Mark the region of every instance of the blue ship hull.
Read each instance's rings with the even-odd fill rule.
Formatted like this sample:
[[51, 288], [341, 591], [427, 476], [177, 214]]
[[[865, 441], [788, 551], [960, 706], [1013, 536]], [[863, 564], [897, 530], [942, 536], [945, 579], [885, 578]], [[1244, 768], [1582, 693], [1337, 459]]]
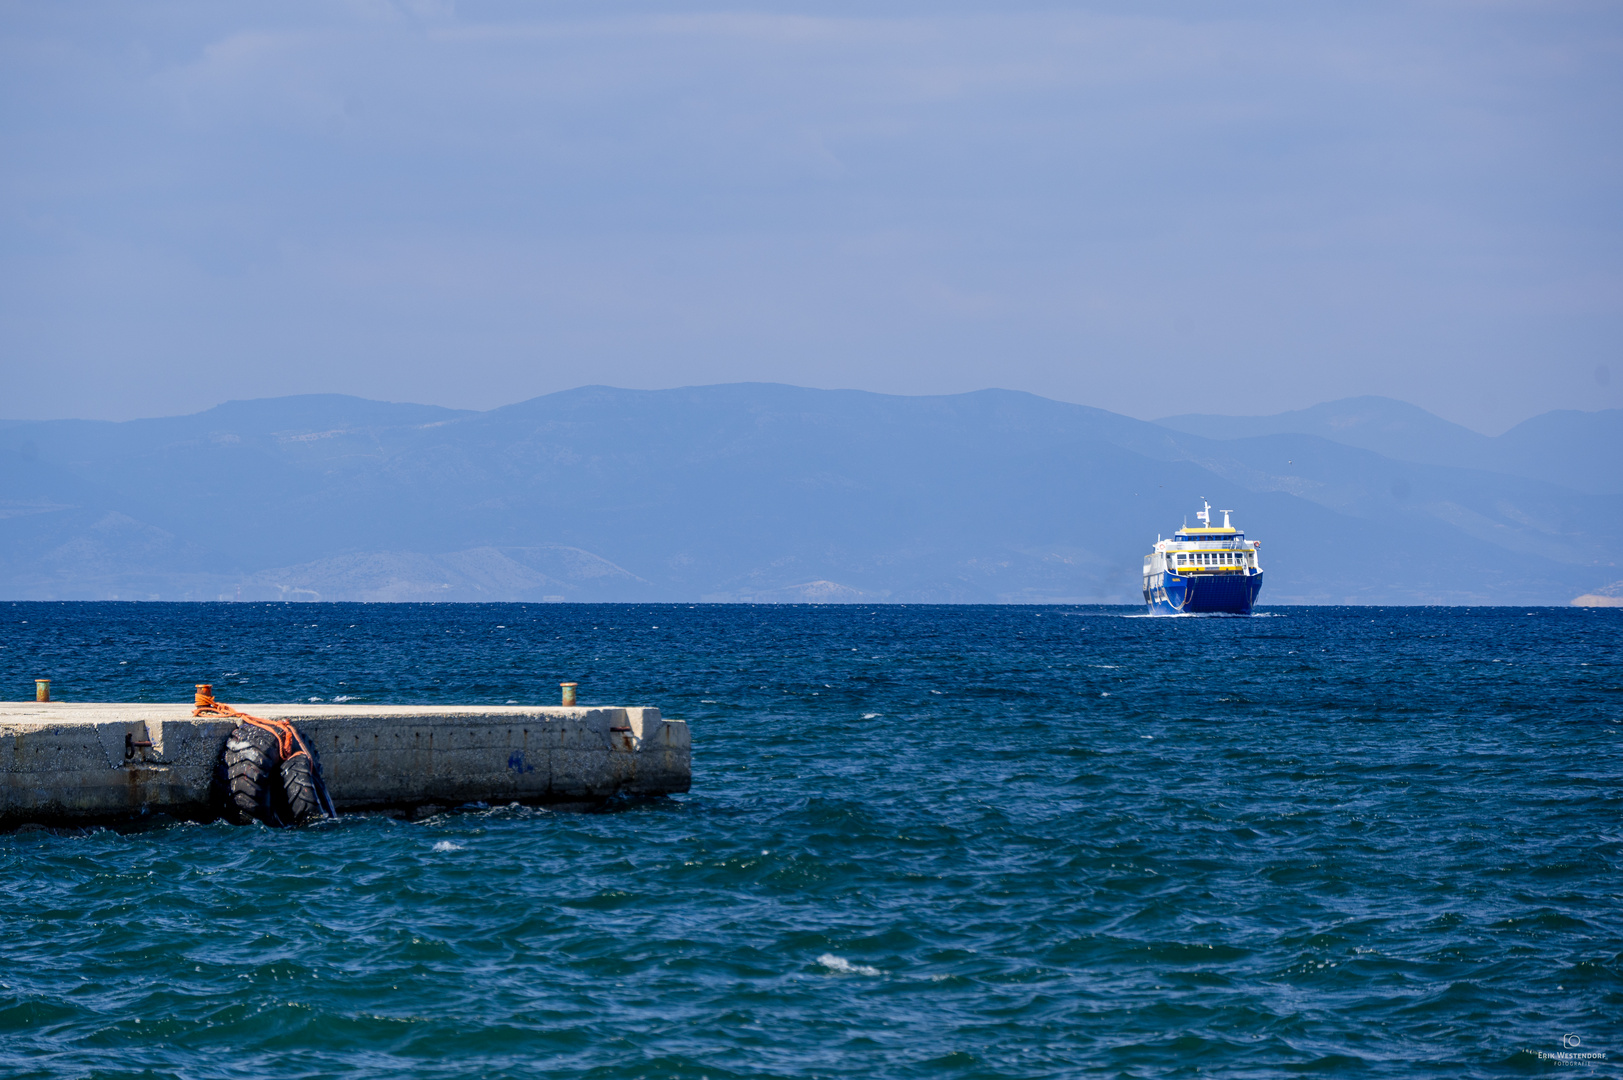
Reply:
[[1145, 599], [1152, 614], [1198, 614], [1213, 613], [1247, 615], [1251, 613], [1262, 584], [1262, 572], [1251, 574], [1227, 573], [1184, 575], [1165, 574], [1163, 587], [1146, 590]]

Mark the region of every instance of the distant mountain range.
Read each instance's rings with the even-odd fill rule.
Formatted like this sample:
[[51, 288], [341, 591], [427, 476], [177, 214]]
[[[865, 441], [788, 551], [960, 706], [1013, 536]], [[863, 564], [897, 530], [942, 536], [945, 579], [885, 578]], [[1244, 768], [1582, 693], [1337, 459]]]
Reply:
[[1207, 497], [1263, 543], [1264, 603], [1478, 604], [1623, 603], [1623, 411], [1547, 413], [1491, 439], [1394, 400], [1361, 397], [1269, 417], [1177, 416], [1155, 423], [1006, 390], [922, 398], [741, 383], [655, 392], [585, 387], [482, 413], [323, 395], [229, 403], [193, 416], [123, 422], [0, 421], [0, 596], [10, 599], [578, 600], [1138, 603], [1141, 558], [1155, 537], [1177, 528]]
[[1561, 410], [1539, 415], [1494, 438], [1449, 422], [1414, 406], [1383, 397], [1365, 396], [1318, 405], [1308, 409], [1261, 417], [1186, 415], [1164, 418], [1157, 423], [1187, 433], [1226, 440], [1283, 434], [1315, 435], [1333, 442], [1369, 450], [1395, 460], [1486, 471], [1539, 480], [1583, 492], [1614, 495], [1623, 492], [1623, 476], [1615, 466], [1623, 449], [1623, 409], [1588, 412]]

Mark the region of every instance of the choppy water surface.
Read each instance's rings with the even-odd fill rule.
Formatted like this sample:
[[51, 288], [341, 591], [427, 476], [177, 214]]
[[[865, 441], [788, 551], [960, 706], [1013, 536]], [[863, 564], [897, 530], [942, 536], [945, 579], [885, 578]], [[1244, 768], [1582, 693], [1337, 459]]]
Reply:
[[[1286, 609], [1254, 619], [1147, 619], [1099, 609], [985, 608], [0, 604], [0, 689], [22, 698], [44, 674], [66, 700], [186, 700], [192, 681], [214, 681], [222, 701], [554, 702], [560, 679], [579, 679], [584, 703], [655, 704], [694, 725], [693, 793], [589, 814], [508, 807], [445, 814], [415, 823], [363, 815], [299, 833], [175, 823], [133, 832], [0, 835], [0, 1073], [13, 1076], [340, 1077], [1144, 1077], [1620, 1075], [1623, 1063], [1623, 611]], [[1606, 1061], [1562, 1065], [1563, 1037]]]

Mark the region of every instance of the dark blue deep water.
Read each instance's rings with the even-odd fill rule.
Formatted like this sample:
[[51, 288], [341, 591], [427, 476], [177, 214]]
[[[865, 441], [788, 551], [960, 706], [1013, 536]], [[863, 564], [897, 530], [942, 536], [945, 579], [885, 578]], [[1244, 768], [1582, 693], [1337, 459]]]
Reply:
[[[204, 680], [226, 701], [555, 702], [559, 680], [579, 679], [583, 703], [654, 704], [694, 725], [692, 794], [585, 813], [509, 807], [448, 813], [413, 822], [363, 815], [297, 833], [193, 824], [0, 835], [0, 1075], [30, 1077], [711, 1077], [1623, 1076], [1623, 610], [1285, 608], [1254, 619], [1148, 619], [1109, 609], [892, 607], [0, 604], [0, 690], [20, 699], [46, 674], [64, 700], [183, 701]], [[1561, 1063], [1562, 1044], [1605, 1060]]]

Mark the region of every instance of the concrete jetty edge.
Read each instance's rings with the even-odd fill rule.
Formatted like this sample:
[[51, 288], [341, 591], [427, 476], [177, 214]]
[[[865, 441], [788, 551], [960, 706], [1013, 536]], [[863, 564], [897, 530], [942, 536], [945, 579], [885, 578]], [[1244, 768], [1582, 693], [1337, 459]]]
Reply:
[[[597, 802], [619, 795], [647, 796], [687, 792], [691, 782], [691, 744], [687, 723], [663, 718], [656, 707], [588, 707], [241, 704], [238, 709], [261, 718], [290, 720], [317, 752], [331, 797], [339, 810], [406, 808], [428, 804]], [[192, 704], [132, 704], [0, 702], [0, 830], [27, 824], [60, 825], [127, 820], [157, 813], [195, 820], [216, 817], [214, 773], [233, 719], [192, 716]]]

